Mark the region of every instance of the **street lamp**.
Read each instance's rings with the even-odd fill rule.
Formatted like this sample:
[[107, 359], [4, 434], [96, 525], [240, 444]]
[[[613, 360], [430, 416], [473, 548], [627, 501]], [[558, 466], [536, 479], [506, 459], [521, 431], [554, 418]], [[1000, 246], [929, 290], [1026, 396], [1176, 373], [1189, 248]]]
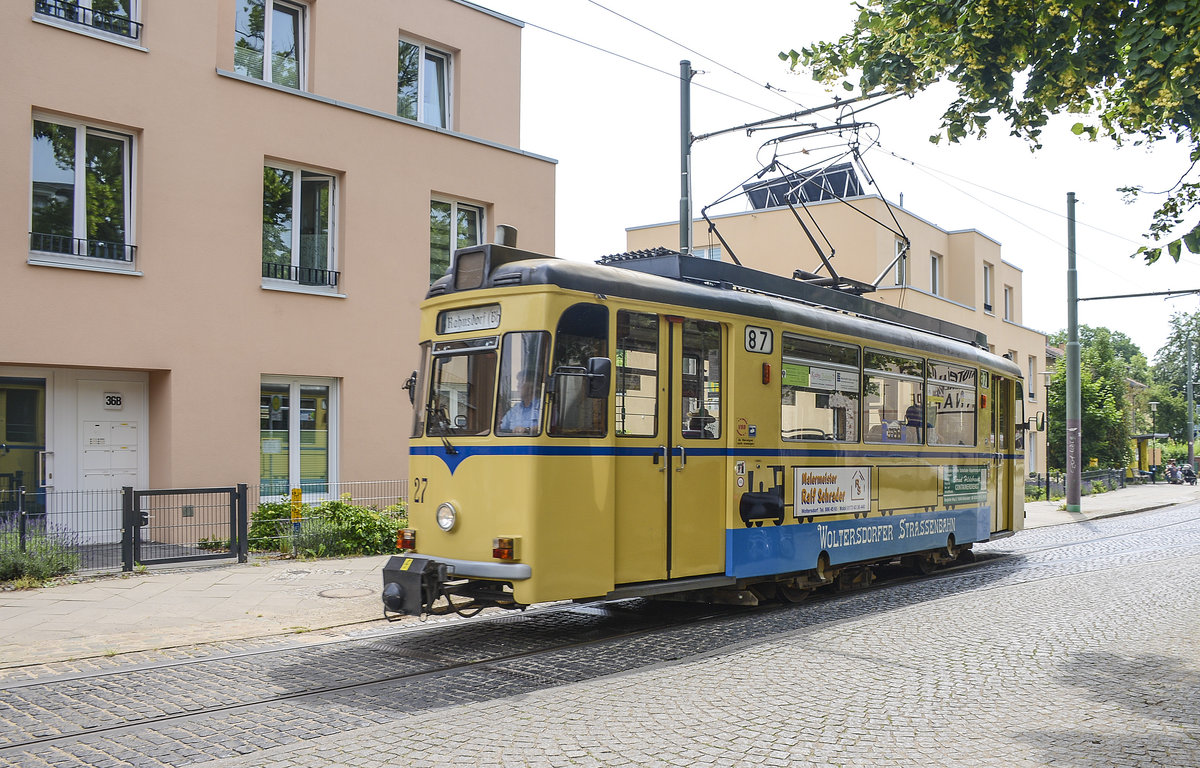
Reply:
[[1049, 470], [1050, 438], [1051, 434], [1050, 429], [1050, 414], [1049, 391], [1051, 379], [1054, 372], [1049, 370], [1046, 370], [1038, 372], [1044, 379], [1045, 424], [1044, 422], [1045, 432], [1045, 480], [1046, 484], [1045, 489], [1045, 498], [1049, 502], [1050, 488]]
[[1156, 426], [1156, 414], [1159, 401], [1150, 401], [1148, 404], [1152, 412], [1151, 458], [1152, 466], [1151, 475], [1152, 473], [1152, 482], [1156, 482], [1156, 470], [1153, 468], [1157, 466], [1155, 444], [1157, 431]]

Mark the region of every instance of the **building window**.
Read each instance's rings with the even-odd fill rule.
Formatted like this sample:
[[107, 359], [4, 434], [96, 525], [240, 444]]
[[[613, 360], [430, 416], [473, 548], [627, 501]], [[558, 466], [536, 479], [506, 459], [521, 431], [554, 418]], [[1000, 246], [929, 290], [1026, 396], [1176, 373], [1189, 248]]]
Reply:
[[479, 244], [484, 225], [484, 211], [482, 207], [454, 201], [432, 199], [431, 203], [430, 226], [430, 283], [436, 280], [448, 273], [453, 250]]
[[30, 249], [33, 253], [101, 260], [110, 265], [132, 268], [136, 248], [131, 243], [131, 178], [133, 138], [125, 134], [56, 118], [44, 120], [34, 118], [32, 132], [32, 191]]
[[67, 23], [71, 28], [104, 33], [128, 40], [136, 40], [140, 38], [141, 26], [138, 0], [34, 0], [34, 14]]
[[698, 258], [721, 261], [721, 246], [711, 246], [709, 247], [692, 248], [691, 255]]
[[1004, 301], [1004, 312], [1003, 319], [1009, 321], [1013, 320], [1013, 292], [1011, 286], [1005, 286], [1003, 291]]
[[262, 276], [266, 279], [292, 282], [307, 286], [333, 287], [338, 284], [339, 274], [336, 270], [334, 227], [336, 203], [336, 180], [332, 175], [281, 165], [264, 166], [263, 188]]
[[1037, 375], [1036, 356], [1028, 355], [1027, 378], [1028, 399], [1034, 402], [1037, 398]]
[[906, 268], [907, 254], [907, 246], [905, 241], [896, 238], [895, 243], [895, 254], [897, 258], [895, 262], [894, 275], [894, 285], [905, 285], [907, 282]]
[[942, 293], [942, 258], [939, 254], [930, 254], [930, 279], [931, 293], [940, 296]]
[[397, 113], [401, 117], [443, 128], [450, 128], [450, 54], [438, 51], [421, 44], [400, 39], [398, 54]]
[[234, 66], [236, 73], [275, 84], [300, 89], [304, 87], [306, 59], [305, 42], [306, 30], [305, 26], [306, 6], [281, 0], [238, 0], [237, 6]]
[[300, 488], [306, 493], [327, 494], [336, 472], [336, 450], [338, 385], [336, 380], [289, 377], [263, 377], [260, 389], [260, 497], [287, 495], [291, 488]]
[[989, 313], [993, 312], [993, 265], [984, 262], [983, 267], [983, 296], [984, 310]]

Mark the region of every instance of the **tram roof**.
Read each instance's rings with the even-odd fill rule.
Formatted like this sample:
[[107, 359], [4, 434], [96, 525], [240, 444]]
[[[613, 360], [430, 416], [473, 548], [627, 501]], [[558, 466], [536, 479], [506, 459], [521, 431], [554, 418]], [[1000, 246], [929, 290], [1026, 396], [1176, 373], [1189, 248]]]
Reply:
[[935, 318], [830, 289], [731, 264], [688, 256], [662, 249], [596, 263], [570, 261], [494, 244], [486, 244], [456, 251], [450, 273], [430, 286], [429, 297], [458, 292], [454, 274], [461, 260], [465, 265], [471, 254], [483, 252], [484, 262], [479, 288], [525, 285], [553, 285], [565, 289], [771, 320], [950, 357], [969, 360], [1021, 377], [1020, 368], [1013, 362], [988, 352], [985, 333]]

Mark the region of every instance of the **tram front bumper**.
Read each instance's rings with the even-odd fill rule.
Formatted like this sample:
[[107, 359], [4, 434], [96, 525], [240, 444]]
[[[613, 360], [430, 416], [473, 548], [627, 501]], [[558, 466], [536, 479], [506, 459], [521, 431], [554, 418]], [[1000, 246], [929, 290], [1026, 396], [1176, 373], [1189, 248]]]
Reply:
[[384, 566], [382, 599], [386, 613], [406, 615], [419, 615], [424, 612], [431, 612], [432, 605], [443, 593], [443, 587], [447, 582], [471, 578], [476, 578], [500, 581], [520, 581], [529, 579], [532, 574], [529, 564], [513, 563], [498, 563], [451, 559], [436, 559], [414, 554], [392, 556]]

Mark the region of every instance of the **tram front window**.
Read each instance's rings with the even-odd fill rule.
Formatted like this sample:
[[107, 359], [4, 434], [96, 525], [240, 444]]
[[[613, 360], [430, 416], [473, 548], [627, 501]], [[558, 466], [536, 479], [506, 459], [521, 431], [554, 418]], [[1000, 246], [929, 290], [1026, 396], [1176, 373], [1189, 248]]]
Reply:
[[496, 427], [496, 435], [537, 435], [541, 432], [543, 394], [549, 345], [549, 334], [544, 332], [506, 333], [503, 344]]
[[490, 429], [495, 387], [496, 353], [493, 347], [489, 350], [464, 354], [435, 354], [431, 379], [430, 395], [427, 404], [427, 434], [431, 436], [458, 435], [486, 435]]

